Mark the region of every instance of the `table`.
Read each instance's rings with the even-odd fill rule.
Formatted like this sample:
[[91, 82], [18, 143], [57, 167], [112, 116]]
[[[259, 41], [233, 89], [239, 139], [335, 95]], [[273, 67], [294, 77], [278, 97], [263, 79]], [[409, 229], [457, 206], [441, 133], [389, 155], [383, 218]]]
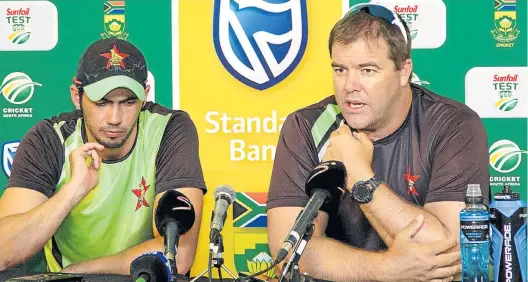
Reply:
[[[83, 278], [83, 281], [88, 282], [132, 282], [132, 278], [128, 276], [116, 275], [100, 275], [86, 274], [82, 274]], [[35, 274], [39, 273], [28, 273], [25, 269], [13, 268], [4, 272], [0, 272], [0, 282], [3, 282], [11, 278], [13, 278]], [[202, 277], [196, 281], [205, 282], [209, 281], [207, 277]], [[228, 282], [232, 282], [234, 279], [223, 279], [222, 281]], [[213, 279], [212, 281], [216, 282], [220, 282], [220, 279]], [[183, 281], [189, 281], [192, 279], [187, 277], [187, 280], [180, 280]]]

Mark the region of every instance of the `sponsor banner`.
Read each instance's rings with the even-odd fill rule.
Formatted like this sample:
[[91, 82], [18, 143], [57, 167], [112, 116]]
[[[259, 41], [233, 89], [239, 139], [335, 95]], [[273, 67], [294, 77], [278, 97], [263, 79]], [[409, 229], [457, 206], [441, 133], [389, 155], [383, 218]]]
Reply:
[[478, 113], [481, 118], [524, 118], [528, 117], [528, 67], [474, 67], [467, 72], [465, 79], [465, 100], [466, 104]]
[[9, 74], [5, 77], [0, 85], [0, 92], [7, 102], [10, 104], [2, 109], [2, 118], [33, 118], [33, 108], [25, 104], [30, 101], [33, 96], [36, 87], [42, 86], [42, 84], [35, 82], [26, 74], [22, 72], [14, 72]]
[[[234, 238], [235, 242], [234, 261], [236, 272], [240, 272], [255, 273], [263, 270], [269, 267], [273, 263], [273, 259], [270, 254], [267, 242], [268, 238], [267, 233], [264, 232], [260, 233], [235, 233]], [[263, 274], [270, 278], [277, 278], [277, 274], [274, 268]]]
[[267, 218], [266, 209], [267, 193], [263, 192], [237, 192], [236, 195], [236, 200], [233, 207], [233, 227], [250, 228], [263, 228], [267, 227]]
[[[4, 173], [8, 178], [11, 174], [11, 170], [15, 154], [19, 145], [20, 141], [16, 140], [17, 141], [13, 141], [5, 142], [2, 147], [2, 166]], [[0, 190], [0, 196], [2, 193], [1, 192]]]
[[[178, 16], [179, 36], [172, 38], [172, 46], [178, 45], [178, 55], [172, 58], [179, 67], [179, 91], [173, 93], [173, 101], [179, 98], [179, 107], [189, 113], [197, 127], [200, 143], [200, 156], [205, 178], [210, 190], [224, 183], [233, 187], [239, 194], [223, 230], [225, 249], [225, 264], [230, 268], [234, 267], [233, 255], [227, 252], [245, 243], [241, 236], [233, 247], [233, 236], [241, 232], [266, 233], [265, 199], [269, 183], [279, 135], [288, 114], [321, 100], [333, 94], [332, 73], [327, 43], [330, 30], [338, 19], [341, 11], [341, 3], [336, 1], [275, 0], [269, 1], [218, 1], [179, 1]], [[203, 232], [200, 238], [196, 261], [191, 274], [198, 274], [207, 267], [207, 232]], [[207, 197], [204, 206], [204, 211], [211, 211], [214, 206], [213, 197]], [[203, 230], [208, 230], [210, 221], [203, 219]]]
[[47, 51], [53, 49], [56, 45], [58, 41], [58, 14], [56, 6], [50, 1], [2, 1], [0, 4], [0, 51]]
[[492, 36], [496, 41], [496, 47], [507, 48], [514, 47], [514, 42], [518, 37], [520, 33], [517, 23], [517, 12], [516, 14], [517, 6], [517, 0], [494, 0], [494, 27], [491, 31]]
[[413, 49], [432, 49], [441, 47], [446, 40], [447, 20], [446, 6], [442, 0], [374, 0], [368, 1], [348, 0], [344, 0], [343, 15], [354, 5], [361, 3], [369, 3], [382, 5], [395, 12], [405, 21], [409, 28]]
[[528, 124], [526, 118], [512, 118], [510, 119], [484, 119], [483, 121], [488, 133], [489, 161], [490, 185], [492, 194], [501, 191], [505, 185], [510, 186], [513, 191], [521, 193], [521, 199], [526, 199], [527, 195], [528, 160], [527, 145]]
[[103, 6], [104, 18], [104, 32], [101, 34], [102, 38], [107, 38], [114, 37], [126, 40], [128, 39], [128, 34], [125, 30], [125, 1], [106, 1]]

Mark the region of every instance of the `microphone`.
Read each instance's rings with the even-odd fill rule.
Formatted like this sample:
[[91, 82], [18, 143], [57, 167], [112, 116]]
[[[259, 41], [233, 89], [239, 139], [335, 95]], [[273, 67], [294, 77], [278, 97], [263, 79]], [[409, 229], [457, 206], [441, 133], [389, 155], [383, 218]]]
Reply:
[[221, 185], [215, 189], [214, 196], [215, 201], [215, 205], [212, 216], [210, 236], [210, 243], [213, 243], [217, 241], [219, 237], [227, 216], [227, 211], [230, 205], [234, 202], [236, 198], [236, 194], [234, 190], [230, 186], [226, 185]]
[[176, 251], [176, 247], [178, 244], [179, 236], [184, 234], [193, 226], [195, 219], [195, 214], [193, 206], [190, 200], [183, 194], [175, 190], [169, 190], [163, 194], [158, 203], [155, 215], [155, 225], [160, 235], [164, 237], [164, 242], [165, 250], [164, 254], [169, 262], [172, 275], [171, 280], [175, 281], [177, 272], [175, 259]]
[[325, 203], [327, 207], [336, 207], [341, 197], [345, 193], [346, 179], [346, 169], [343, 163], [339, 161], [332, 160], [321, 163], [313, 169], [309, 176], [305, 186], [306, 191], [310, 197], [308, 202], [298, 216], [294, 225], [285, 240], [283, 246], [279, 251], [276, 258], [277, 263], [286, 258], [290, 250], [295, 246], [317, 215], [319, 210]]
[[170, 281], [171, 277], [171, 272], [168, 260], [166, 258], [161, 252], [149, 252], [139, 256], [132, 261], [130, 268], [130, 274], [133, 281], [138, 282]]

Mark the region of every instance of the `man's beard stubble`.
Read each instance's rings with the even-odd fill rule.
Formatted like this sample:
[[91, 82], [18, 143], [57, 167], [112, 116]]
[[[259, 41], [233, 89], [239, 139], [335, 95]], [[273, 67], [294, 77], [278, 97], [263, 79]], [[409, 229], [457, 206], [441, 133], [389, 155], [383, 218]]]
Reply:
[[130, 136], [133, 130], [133, 128], [137, 126], [137, 122], [130, 128], [126, 131], [126, 135], [123, 137], [119, 139], [111, 140], [107, 141], [102, 138], [98, 133], [98, 132], [94, 131], [91, 124], [84, 118], [85, 123], [92, 136], [93, 136], [98, 143], [102, 145], [106, 148], [119, 148], [123, 146]]

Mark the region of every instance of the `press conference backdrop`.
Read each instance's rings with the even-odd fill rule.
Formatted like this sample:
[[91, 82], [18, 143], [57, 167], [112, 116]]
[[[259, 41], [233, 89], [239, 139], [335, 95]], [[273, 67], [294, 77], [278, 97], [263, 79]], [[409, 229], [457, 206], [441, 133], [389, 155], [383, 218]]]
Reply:
[[[235, 271], [258, 271], [271, 263], [271, 257], [267, 246], [265, 202], [278, 135], [287, 114], [332, 94], [332, 74], [327, 46], [328, 35], [334, 23], [357, 1], [342, 0], [235, 0], [83, 1], [79, 4], [64, 0], [52, 1], [0, 1], [0, 8], [0, 109], [0, 137], [2, 168], [0, 179], [0, 196], [6, 184], [19, 141], [30, 128], [40, 120], [73, 109], [68, 88], [74, 75], [79, 57], [88, 45], [101, 38], [116, 36], [133, 42], [145, 53], [149, 68], [149, 83], [154, 90], [149, 99], [175, 109], [183, 109], [189, 113], [197, 126], [200, 142], [200, 154], [209, 191], [224, 183], [231, 185], [237, 192], [237, 199], [223, 232], [225, 248], [224, 258], [227, 267]], [[438, 93], [465, 103], [480, 115], [487, 130], [490, 156], [489, 171], [493, 194], [508, 184], [526, 200], [527, 192], [527, 122], [528, 108], [527, 7], [526, 0], [382, 0], [373, 2], [380, 3], [399, 13], [410, 24], [412, 39], [413, 81]], [[211, 192], [205, 196], [204, 217], [197, 258], [193, 270], [193, 276], [205, 269], [207, 264], [207, 237], [213, 201]]]

